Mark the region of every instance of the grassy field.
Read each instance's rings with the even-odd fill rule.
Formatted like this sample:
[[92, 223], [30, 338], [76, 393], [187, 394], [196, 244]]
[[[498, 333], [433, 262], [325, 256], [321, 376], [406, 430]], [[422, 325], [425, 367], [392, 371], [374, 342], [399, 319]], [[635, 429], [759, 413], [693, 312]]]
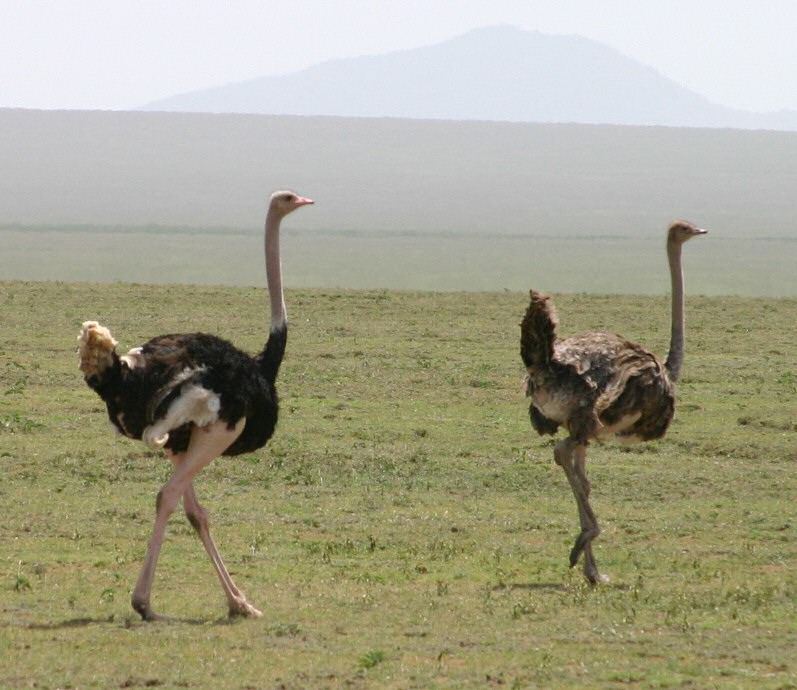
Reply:
[[[552, 291], [655, 295], [669, 291], [669, 279], [663, 246], [666, 224], [645, 238], [616, 237], [538, 237], [503, 235], [486, 236], [437, 233], [345, 233], [284, 230], [285, 272], [292, 286], [303, 287], [444, 291], [523, 291], [533, 274], [535, 283]], [[3, 251], [0, 255], [0, 276], [10, 280], [42, 280], [258, 286], [264, 284], [261, 229], [249, 231], [191, 228], [128, 228], [0, 229]], [[709, 236], [686, 250], [687, 289], [690, 294], [765, 297], [792, 297], [797, 295], [797, 239], [772, 238], [753, 241], [726, 237], [711, 228]]]
[[293, 287], [421, 290], [524, 291], [531, 276], [544, 289], [568, 293], [663, 294], [669, 285], [662, 247], [666, 226], [679, 217], [710, 229], [711, 235], [687, 254], [700, 270], [688, 270], [689, 294], [797, 297], [797, 194], [797, 132], [782, 132], [650, 127], [182, 113], [0, 110], [0, 158], [12, 172], [0, 187], [0, 279], [261, 286], [262, 260], [258, 251], [266, 201], [271, 190], [288, 186], [317, 200], [316, 206], [292, 217], [283, 234], [287, 275]]
[[[129, 598], [150, 533], [156, 490], [168, 474], [167, 462], [140, 444], [113, 436], [99, 400], [83, 383], [77, 368], [75, 338], [81, 321], [96, 317], [108, 325], [126, 349], [161, 331], [200, 330], [221, 333], [252, 352], [261, 346], [268, 324], [265, 290], [248, 288], [0, 282], [0, 686], [7, 688], [450, 688], [797, 688], [797, 526], [795, 519], [797, 440], [797, 299], [688, 298], [687, 360], [676, 419], [666, 440], [638, 447], [594, 446], [589, 463], [594, 506], [604, 528], [595, 553], [611, 584], [590, 588], [566, 561], [577, 527], [576, 507], [564, 477], [552, 460], [552, 442], [533, 435], [522, 395], [517, 326], [528, 300], [523, 292], [461, 293], [293, 289], [286, 294], [292, 329], [280, 380], [283, 414], [274, 440], [260, 453], [215, 462], [197, 479], [197, 493], [211, 511], [214, 533], [234, 577], [265, 618], [231, 622], [210, 564], [182, 514], [174, 514], [155, 581], [153, 605], [172, 623], [144, 625], [130, 608]], [[668, 340], [668, 300], [664, 297], [556, 295], [563, 335], [587, 329], [617, 330], [663, 354]]]

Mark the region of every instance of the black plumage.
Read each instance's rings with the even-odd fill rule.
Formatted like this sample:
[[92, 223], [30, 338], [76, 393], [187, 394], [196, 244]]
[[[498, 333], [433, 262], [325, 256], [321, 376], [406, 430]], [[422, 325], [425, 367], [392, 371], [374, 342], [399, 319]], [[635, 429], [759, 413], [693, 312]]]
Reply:
[[[264, 446], [273, 433], [278, 419], [278, 400], [275, 383], [287, 338], [287, 325], [271, 333], [264, 351], [254, 358], [239, 349], [225, 339], [205, 333], [172, 334], [155, 337], [123, 358], [114, 353], [114, 363], [110, 368], [86, 378], [87, 382], [105, 401], [110, 420], [121, 434], [140, 441], [146, 428], [165, 418], [170, 407], [187, 387], [198, 386], [216, 394], [219, 399], [218, 419], [225, 421], [231, 429], [242, 418], [247, 419], [244, 429], [234, 443], [221, 454], [229, 456], [251, 452]], [[164, 447], [175, 453], [186, 452], [194, 422], [187, 422], [171, 430]]]

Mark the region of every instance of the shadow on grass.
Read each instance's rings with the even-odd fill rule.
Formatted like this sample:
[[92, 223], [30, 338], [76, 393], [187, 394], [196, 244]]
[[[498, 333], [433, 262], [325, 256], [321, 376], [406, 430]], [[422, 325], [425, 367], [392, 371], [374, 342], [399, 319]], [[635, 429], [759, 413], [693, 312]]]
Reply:
[[114, 615], [104, 618], [80, 617], [49, 623], [31, 623], [24, 627], [33, 630], [63, 630], [108, 624], [121, 625], [126, 628], [140, 627], [158, 625], [179, 625], [202, 626], [210, 624], [215, 625], [232, 625], [239, 621], [228, 617], [214, 619], [192, 618], [178, 618], [162, 616], [157, 621], [145, 621], [130, 617], [118, 620]]
[[500, 583], [492, 587], [492, 591], [518, 590], [531, 591], [567, 591], [568, 587], [562, 583]]
[[[500, 583], [492, 587], [492, 591], [516, 590], [531, 591], [540, 591], [565, 592], [581, 586], [581, 584], [576, 586], [566, 583], [546, 583]], [[583, 587], [591, 589], [610, 589], [618, 591], [629, 591], [632, 589], [630, 585], [622, 583], [604, 583], [597, 585], [589, 585], [583, 582]]]

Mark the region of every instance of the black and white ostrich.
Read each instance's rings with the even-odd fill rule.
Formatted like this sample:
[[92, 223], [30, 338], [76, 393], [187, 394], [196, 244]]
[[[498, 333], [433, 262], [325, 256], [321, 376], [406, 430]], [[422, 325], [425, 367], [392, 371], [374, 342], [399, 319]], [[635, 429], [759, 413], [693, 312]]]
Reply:
[[608, 580], [598, 570], [592, 550], [592, 542], [601, 531], [589, 501], [590, 483], [586, 474], [586, 455], [589, 442], [614, 437], [627, 442], [654, 440], [664, 436], [673, 417], [675, 406], [675, 384], [679, 378], [685, 347], [684, 290], [681, 253], [684, 242], [707, 232], [684, 221], [677, 221], [668, 228], [667, 249], [672, 289], [670, 351], [664, 363], [644, 348], [617, 335], [606, 333], [589, 333], [560, 340], [556, 334], [557, 321], [555, 311], [548, 295], [531, 290], [529, 307], [521, 324], [520, 355], [527, 369], [526, 392], [531, 399], [529, 411], [532, 425], [539, 434], [555, 434], [561, 424], [568, 430], [568, 436], [555, 445], [554, 460], [563, 468], [577, 503], [581, 529], [570, 554], [570, 566], [575, 566], [583, 553], [585, 578], [592, 584]]
[[265, 224], [265, 261], [271, 311], [270, 333], [264, 350], [253, 358], [222, 338], [202, 333], [161, 335], [119, 357], [115, 350], [117, 343], [108, 329], [93, 321], [84, 322], [79, 338], [80, 368], [88, 385], [104, 400], [111, 422], [122, 435], [143, 441], [153, 448], [164, 448], [175, 470], [157, 494], [155, 523], [142, 568], [132, 595], [132, 607], [146, 620], [158, 619], [150, 603], [151, 587], [169, 516], [182, 498], [186, 515], [208, 552], [226, 595], [230, 616], [262, 616], [232, 581], [209, 532], [208, 512], [198, 503], [192, 481], [199, 471], [220, 455], [235, 455], [260, 449], [272, 435], [277, 422], [278, 406], [275, 381], [285, 350], [287, 335], [287, 317], [282, 287], [279, 242], [280, 221], [289, 213], [313, 201], [290, 191], [277, 191], [271, 196]]

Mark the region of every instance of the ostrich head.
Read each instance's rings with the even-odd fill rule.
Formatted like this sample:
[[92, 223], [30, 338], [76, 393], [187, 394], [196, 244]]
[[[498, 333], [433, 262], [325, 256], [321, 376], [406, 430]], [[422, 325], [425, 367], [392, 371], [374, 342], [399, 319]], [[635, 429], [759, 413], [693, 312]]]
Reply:
[[668, 237], [668, 244], [681, 244], [694, 237], [707, 233], [707, 230], [696, 227], [689, 222], [680, 220], [673, 222], [669, 228]]
[[315, 203], [311, 199], [303, 197], [289, 190], [276, 191], [272, 194], [270, 199], [269, 210], [280, 217], [284, 217], [296, 209], [302, 206]]

